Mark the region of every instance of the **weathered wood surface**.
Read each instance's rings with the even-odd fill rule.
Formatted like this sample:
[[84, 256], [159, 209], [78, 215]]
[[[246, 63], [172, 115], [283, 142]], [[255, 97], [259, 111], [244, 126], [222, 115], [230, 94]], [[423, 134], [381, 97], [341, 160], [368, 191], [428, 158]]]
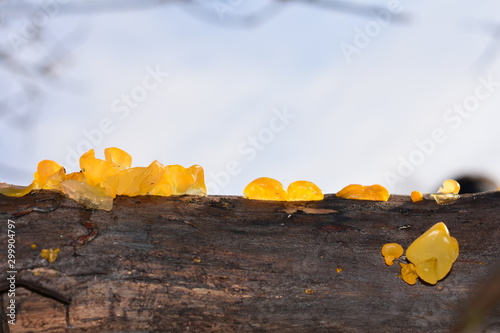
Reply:
[[[0, 258], [1, 262], [0, 285], [4, 332], [130, 332], [149, 331], [190, 332], [448, 332], [457, 319], [458, 311], [485, 276], [495, 268], [500, 258], [500, 192], [465, 195], [455, 204], [442, 206], [430, 201], [414, 204], [405, 196], [392, 196], [388, 202], [376, 202], [345, 200], [329, 195], [321, 202], [296, 203], [251, 201], [238, 197], [118, 197], [111, 212], [85, 210], [79, 204], [50, 192], [40, 192], [21, 198], [0, 197]], [[380, 253], [381, 246], [387, 242], [397, 242], [406, 247], [425, 230], [443, 220], [460, 244], [460, 254], [450, 274], [434, 287], [421, 282], [411, 287], [397, 277], [399, 266], [386, 266]], [[7, 219], [14, 219], [16, 227], [16, 326], [6, 325], [5, 309], [8, 303], [7, 264]], [[77, 256], [67, 244], [87, 232], [80, 222], [91, 221], [98, 226], [98, 236], [89, 243], [76, 248]], [[500, 332], [500, 307], [486, 318], [483, 332]], [[39, 256], [41, 248], [62, 248], [56, 261], [50, 264]], [[18, 217], [14, 214], [32, 206], [49, 207], [60, 201], [60, 206], [52, 212], [34, 212]], [[37, 201], [55, 196], [56, 201]]]

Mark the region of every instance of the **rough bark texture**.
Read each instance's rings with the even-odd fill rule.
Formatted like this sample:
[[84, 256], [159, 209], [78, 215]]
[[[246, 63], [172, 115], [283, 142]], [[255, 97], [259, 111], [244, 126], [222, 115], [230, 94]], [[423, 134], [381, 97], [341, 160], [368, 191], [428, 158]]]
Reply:
[[[118, 197], [111, 212], [86, 210], [78, 204], [55, 193], [43, 191], [20, 198], [0, 197], [0, 280], [2, 328], [4, 332], [136, 332], [140, 331], [209, 332], [448, 332], [456, 320], [460, 308], [486, 276], [498, 265], [500, 256], [500, 196], [499, 192], [463, 196], [454, 204], [440, 206], [431, 201], [412, 203], [407, 196], [392, 196], [388, 202], [377, 202], [346, 200], [328, 194], [324, 201], [302, 203], [253, 201], [237, 197]], [[460, 254], [450, 274], [435, 286], [419, 282], [412, 287], [399, 279], [399, 265], [386, 266], [379, 251], [385, 242], [396, 242], [406, 247], [433, 224], [443, 220], [460, 244]], [[9, 303], [7, 276], [7, 219], [15, 221], [16, 271], [16, 325], [7, 325], [6, 308]], [[98, 230], [97, 238], [75, 249], [67, 244], [88, 232], [82, 225], [83, 221], [94, 223]], [[484, 321], [483, 332], [500, 332], [500, 308], [498, 306]], [[61, 248], [57, 261], [50, 263], [40, 257], [41, 248]], [[31, 206], [40, 208], [22, 216]], [[56, 210], [43, 212], [58, 205]]]

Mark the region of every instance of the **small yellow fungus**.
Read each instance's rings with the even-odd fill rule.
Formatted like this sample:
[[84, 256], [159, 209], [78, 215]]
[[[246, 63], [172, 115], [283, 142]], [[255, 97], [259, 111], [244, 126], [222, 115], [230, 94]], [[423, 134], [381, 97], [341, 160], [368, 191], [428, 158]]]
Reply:
[[433, 193], [429, 195], [440, 205], [449, 204], [450, 204], [454, 202], [461, 197], [457, 194], [453, 193]]
[[36, 249], [37, 247], [37, 245], [36, 244], [32, 244], [30, 245], [31, 249]]
[[415, 265], [412, 263], [407, 264], [405, 263], [400, 263], [401, 269], [401, 273], [400, 277], [407, 283], [411, 285], [413, 285], [416, 283], [418, 276]]
[[311, 182], [307, 181], [295, 181], [288, 186], [287, 193], [287, 201], [314, 201], [323, 200], [324, 196], [321, 190], [318, 186]]
[[287, 193], [280, 182], [274, 179], [266, 177], [261, 177], [249, 183], [245, 188], [243, 192], [245, 198], [257, 200], [287, 201]]
[[310, 295], [314, 293], [314, 290], [310, 289], [306, 289], [305, 292], [306, 294]]
[[34, 189], [59, 189], [59, 183], [65, 179], [65, 171], [63, 167], [56, 162], [51, 160], [44, 160], [38, 163], [37, 170], [34, 174]]
[[457, 258], [459, 253], [459, 247], [458, 242], [455, 238], [450, 236], [449, 232], [446, 226], [442, 221], [433, 226], [413, 242], [408, 248], [406, 252], [407, 259], [415, 265], [417, 274], [421, 279], [430, 284], [435, 284], [442, 279], [448, 274]]
[[51, 263], [55, 261], [60, 250], [61, 249], [57, 248], [55, 249], [45, 249], [41, 250], [40, 255], [41, 257]]
[[413, 203], [414, 202], [418, 202], [423, 201], [423, 194], [421, 192], [417, 191], [412, 191], [410, 196]]
[[337, 273], [341, 273], [343, 269], [339, 267], [337, 267], [336, 270]]
[[456, 181], [452, 179], [448, 179], [444, 181], [442, 186], [439, 188], [438, 193], [449, 193], [458, 194], [460, 190], [460, 184]]
[[381, 252], [384, 257], [385, 263], [390, 266], [394, 264], [394, 260], [399, 258], [403, 255], [404, 251], [403, 247], [400, 245], [396, 243], [387, 243], [383, 245]]
[[102, 191], [86, 183], [81, 182], [73, 180], [68, 180], [61, 183], [61, 189], [64, 195], [84, 205], [89, 208], [94, 209], [101, 209], [109, 212], [112, 208], [113, 202], [113, 198], [107, 195]]
[[34, 183], [33, 183], [28, 186], [21, 186], [4, 184], [0, 184], [0, 194], [13, 197], [21, 197], [31, 192], [34, 187]]
[[336, 196], [347, 199], [363, 200], [380, 201], [386, 201], [389, 199], [390, 195], [388, 191], [385, 187], [376, 184], [369, 186], [365, 186], [357, 184], [353, 184], [345, 187], [340, 191], [336, 193]]
[[193, 261], [195, 263], [201, 263], [201, 259], [199, 258], [194, 258]]

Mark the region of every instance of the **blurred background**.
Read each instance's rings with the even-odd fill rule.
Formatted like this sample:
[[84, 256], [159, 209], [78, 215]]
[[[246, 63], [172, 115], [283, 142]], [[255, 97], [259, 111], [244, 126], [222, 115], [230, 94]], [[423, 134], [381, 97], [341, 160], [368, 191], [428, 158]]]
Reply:
[[209, 194], [239, 194], [252, 179], [264, 176], [276, 178], [286, 186], [294, 180], [313, 180], [326, 193], [333, 193], [352, 183], [385, 185], [392, 193], [409, 194], [411, 190], [436, 191], [443, 180], [467, 174], [486, 176], [492, 181], [486, 186], [494, 190], [500, 181], [500, 112], [500, 6], [497, 1], [414, 1], [408, 0], [372, 1], [295, 0], [117, 1], [50, 0], [38, 1], [2, 0], [0, 6], [0, 182], [29, 185], [39, 160], [52, 159], [66, 167], [67, 172], [78, 171], [78, 156], [92, 148], [103, 158], [103, 148], [116, 146], [132, 154], [134, 166], [147, 166], [155, 159], [164, 164], [203, 165]]

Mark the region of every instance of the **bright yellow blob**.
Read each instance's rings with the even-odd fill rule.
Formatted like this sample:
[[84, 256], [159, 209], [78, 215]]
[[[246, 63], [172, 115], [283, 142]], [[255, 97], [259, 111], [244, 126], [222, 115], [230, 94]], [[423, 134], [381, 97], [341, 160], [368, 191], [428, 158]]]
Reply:
[[38, 163], [37, 170], [34, 174], [34, 189], [44, 189], [55, 190], [59, 189], [59, 183], [65, 179], [65, 171], [63, 167], [56, 162], [51, 160], [44, 160]]
[[205, 196], [207, 192], [204, 179], [204, 169], [199, 165], [194, 165], [188, 168], [185, 168], [180, 165], [169, 165], [165, 167], [165, 179], [170, 183], [173, 195], [198, 195]]
[[340, 191], [336, 193], [336, 196], [347, 199], [363, 200], [380, 201], [386, 201], [389, 199], [390, 195], [387, 189], [382, 186], [377, 184], [369, 186], [365, 186], [357, 184], [353, 184], [345, 187]]
[[130, 155], [121, 149], [114, 147], [104, 149], [105, 160], [110, 163], [117, 172], [130, 168], [132, 163], [132, 159], [131, 155]]
[[421, 192], [417, 191], [412, 191], [410, 196], [413, 203], [414, 202], [418, 202], [423, 201], [423, 194]]
[[41, 257], [51, 263], [55, 261], [60, 250], [61, 249], [57, 248], [55, 249], [45, 249], [41, 250], [40, 255]]
[[452, 179], [448, 179], [446, 180], [445, 180], [440, 188], [439, 187], [438, 193], [449, 193], [458, 194], [460, 190], [460, 184], [456, 181]]
[[245, 188], [243, 192], [245, 198], [257, 200], [287, 201], [287, 193], [280, 182], [274, 179], [266, 177], [261, 177], [249, 183]]
[[421, 279], [430, 284], [435, 284], [442, 279], [448, 274], [457, 258], [459, 253], [459, 247], [458, 242], [455, 238], [450, 236], [449, 232], [446, 226], [442, 221], [433, 226], [413, 242], [408, 248], [406, 252], [406, 258], [415, 265], [417, 274]]
[[321, 190], [318, 186], [311, 182], [307, 181], [295, 181], [288, 186], [287, 193], [287, 201], [314, 201], [323, 200], [324, 196]]
[[400, 277], [407, 283], [411, 285], [413, 285], [416, 283], [418, 276], [415, 266], [413, 263], [405, 264], [407, 263], [400, 263], [401, 269], [401, 273]]
[[399, 258], [403, 255], [404, 251], [403, 247], [400, 245], [396, 243], [388, 243], [383, 245], [381, 252], [384, 257], [385, 263], [390, 266], [394, 264], [394, 260]]

